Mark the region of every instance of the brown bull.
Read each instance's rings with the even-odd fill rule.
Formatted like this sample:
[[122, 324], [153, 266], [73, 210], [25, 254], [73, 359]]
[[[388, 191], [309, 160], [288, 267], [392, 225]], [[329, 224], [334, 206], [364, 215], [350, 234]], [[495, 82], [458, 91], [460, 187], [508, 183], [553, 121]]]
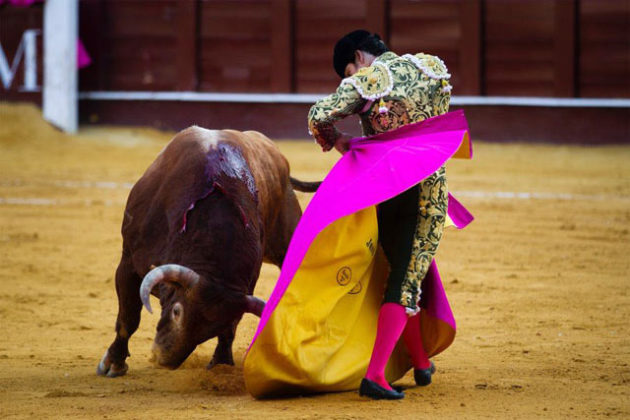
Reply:
[[292, 234], [301, 215], [301, 210], [292, 188], [313, 191], [315, 184], [302, 183], [289, 177], [289, 164], [270, 140], [258, 132], [216, 131], [192, 127], [177, 134], [131, 190], [122, 223], [123, 248], [121, 260], [116, 272], [116, 288], [119, 306], [115, 339], [98, 365], [97, 374], [112, 377], [123, 375], [127, 372], [128, 341], [139, 325], [142, 303], [151, 312], [149, 294], [159, 297], [162, 310], [154, 342], [154, 353], [159, 364], [171, 368], [177, 368], [198, 345], [217, 335], [218, 341], [210, 366], [221, 363], [233, 365], [232, 348], [236, 327], [245, 311], [260, 315], [265, 303], [252, 295], [263, 260], [281, 266]]

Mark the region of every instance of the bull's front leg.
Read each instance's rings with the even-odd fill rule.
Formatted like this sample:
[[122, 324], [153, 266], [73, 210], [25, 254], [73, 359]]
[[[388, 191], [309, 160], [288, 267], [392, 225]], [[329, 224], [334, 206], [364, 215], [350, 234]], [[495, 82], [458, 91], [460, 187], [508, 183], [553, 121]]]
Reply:
[[218, 335], [218, 342], [212, 359], [207, 366], [207, 369], [210, 369], [216, 365], [221, 364], [234, 365], [232, 347], [235, 336], [236, 329], [240, 319], [240, 317], [232, 323], [224, 332]]
[[124, 253], [116, 272], [116, 288], [118, 299], [119, 309], [116, 324], [116, 335], [115, 339], [106, 352], [103, 357], [97, 368], [97, 374], [109, 377], [115, 377], [124, 375], [127, 371], [128, 367], [125, 361], [129, 355], [128, 346], [128, 341], [131, 336], [137, 329], [139, 324], [142, 305], [139, 293], [141, 279], [134, 271], [130, 256]]

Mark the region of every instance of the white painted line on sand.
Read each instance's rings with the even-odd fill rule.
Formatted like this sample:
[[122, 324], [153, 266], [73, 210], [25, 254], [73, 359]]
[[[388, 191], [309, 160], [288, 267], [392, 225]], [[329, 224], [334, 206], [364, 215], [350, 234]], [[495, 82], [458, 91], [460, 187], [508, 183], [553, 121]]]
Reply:
[[133, 187], [134, 183], [128, 182], [96, 181], [57, 180], [37, 181], [28, 182], [18, 179], [12, 180], [0, 180], [0, 187], [13, 187], [36, 186], [43, 186], [41, 185], [51, 186], [74, 189], [85, 188], [108, 189], [125, 189], [129, 190]]
[[[550, 200], [573, 201], [630, 201], [630, 196], [616, 195], [594, 195], [563, 193], [533, 192], [518, 192], [500, 191], [496, 192], [482, 191], [467, 191], [454, 191], [453, 194], [458, 198], [477, 199], [488, 200], [486, 199], [511, 200]], [[124, 205], [126, 201], [121, 200], [79, 199], [63, 199], [36, 197], [0, 197], [0, 205], [46, 206], [107, 206], [107, 207]], [[105, 188], [109, 188], [108, 183], [104, 183]], [[101, 183], [95, 183], [97, 186]]]
[[[576, 194], [563, 192], [484, 191], [468, 190], [452, 191], [455, 196], [472, 199], [534, 200], [591, 201], [630, 201], [630, 196], [626, 195], [598, 194]], [[0, 180], [0, 187], [52, 186], [62, 188], [77, 189], [130, 190], [135, 183], [129, 182], [73, 180], [51, 180], [28, 182], [21, 179]], [[0, 197], [0, 204], [15, 205], [68, 205], [72, 204], [87, 205], [111, 205], [123, 203], [122, 201], [101, 200], [61, 199], [37, 197]]]
[[508, 199], [531, 200], [561, 200], [565, 201], [569, 200], [580, 201], [626, 201], [630, 200], [630, 196], [616, 195], [607, 195], [599, 194], [595, 195], [564, 193], [540, 192], [521, 192], [499, 191], [495, 192], [483, 191], [456, 191], [452, 193], [457, 197], [475, 198], [484, 199]]
[[123, 182], [93, 181], [53, 181], [52, 184], [56, 186], [71, 188], [86, 188], [109, 189], [131, 189], [135, 183]]
[[87, 199], [60, 199], [50, 198], [28, 197], [0, 197], [0, 205], [32, 206], [83, 206], [87, 207], [98, 206], [112, 207], [113, 206], [124, 205], [126, 201], [120, 200], [109, 200]]

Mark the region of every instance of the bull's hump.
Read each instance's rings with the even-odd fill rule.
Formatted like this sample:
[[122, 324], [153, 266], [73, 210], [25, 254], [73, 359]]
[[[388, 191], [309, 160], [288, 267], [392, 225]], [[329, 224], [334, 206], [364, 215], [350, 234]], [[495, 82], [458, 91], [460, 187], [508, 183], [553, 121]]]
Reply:
[[187, 131], [192, 134], [204, 153], [208, 157], [207, 168], [210, 173], [216, 174], [220, 173], [244, 183], [252, 195], [256, 198], [257, 194], [256, 184], [248, 164], [241, 151], [234, 140], [232, 130], [211, 130], [196, 126], [191, 126]]
[[186, 137], [191, 136], [194, 140], [194, 141], [200, 145], [204, 153], [207, 153], [212, 150], [216, 149], [221, 139], [221, 132], [218, 130], [211, 130], [207, 129], [197, 126], [191, 126], [182, 132]]

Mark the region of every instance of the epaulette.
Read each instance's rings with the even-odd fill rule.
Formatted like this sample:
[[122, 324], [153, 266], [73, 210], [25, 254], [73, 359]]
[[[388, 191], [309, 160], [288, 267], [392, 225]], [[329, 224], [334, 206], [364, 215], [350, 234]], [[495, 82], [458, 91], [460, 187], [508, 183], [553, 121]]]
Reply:
[[342, 80], [341, 84], [349, 83], [355, 87], [362, 98], [373, 101], [381, 98], [389, 94], [393, 87], [393, 77], [388, 67], [384, 63], [376, 62], [370, 66], [362, 68], [353, 75]]
[[408, 54], [401, 56], [409, 60], [425, 74], [430, 78], [440, 80], [448, 80], [451, 76], [444, 62], [439, 57], [423, 53], [419, 53], [414, 55]]

